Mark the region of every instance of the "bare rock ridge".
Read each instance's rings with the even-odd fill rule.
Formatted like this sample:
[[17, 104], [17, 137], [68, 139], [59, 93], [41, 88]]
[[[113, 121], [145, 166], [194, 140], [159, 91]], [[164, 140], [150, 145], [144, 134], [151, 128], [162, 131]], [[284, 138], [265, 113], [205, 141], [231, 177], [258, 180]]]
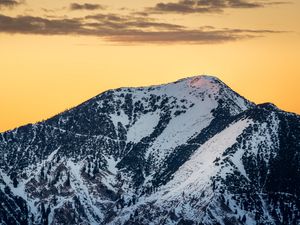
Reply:
[[124, 225], [134, 224], [139, 225], [181, 225], [185, 224], [224, 225], [259, 225], [300, 224], [300, 115], [284, 112], [271, 103], [256, 105], [238, 94], [217, 78], [210, 76], [195, 76], [167, 84], [136, 88], [121, 88], [104, 92], [78, 106], [39, 123], [26, 125], [0, 134], [0, 225], [76, 224], [91, 225], [97, 224]]

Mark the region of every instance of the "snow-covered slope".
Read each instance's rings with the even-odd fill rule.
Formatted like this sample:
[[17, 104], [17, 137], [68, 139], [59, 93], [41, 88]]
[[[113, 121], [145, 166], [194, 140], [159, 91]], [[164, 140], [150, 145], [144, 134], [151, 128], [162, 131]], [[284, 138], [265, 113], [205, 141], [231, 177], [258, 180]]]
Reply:
[[[197, 76], [180, 80], [169, 84], [139, 88], [122, 88], [105, 92], [72, 109], [40, 123], [25, 126], [0, 134], [0, 224], [197, 224], [264, 224], [299, 223], [300, 165], [299, 151], [300, 123], [299, 116], [283, 112], [270, 104], [256, 105], [240, 96], [217, 78], [208, 76]], [[288, 172], [281, 172], [283, 167]]]

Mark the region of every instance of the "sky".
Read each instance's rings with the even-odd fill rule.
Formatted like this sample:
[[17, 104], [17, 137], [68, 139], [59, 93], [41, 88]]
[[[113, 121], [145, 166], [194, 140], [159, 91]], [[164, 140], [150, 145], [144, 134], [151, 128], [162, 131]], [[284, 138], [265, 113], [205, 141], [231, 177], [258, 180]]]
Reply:
[[246, 98], [256, 103], [272, 102], [282, 109], [300, 114], [300, 0], [294, 0], [121, 0], [0, 0], [0, 132], [29, 123], [40, 121], [72, 107], [106, 90], [126, 86], [142, 86], [172, 82], [185, 77], [204, 74], [216, 76]]

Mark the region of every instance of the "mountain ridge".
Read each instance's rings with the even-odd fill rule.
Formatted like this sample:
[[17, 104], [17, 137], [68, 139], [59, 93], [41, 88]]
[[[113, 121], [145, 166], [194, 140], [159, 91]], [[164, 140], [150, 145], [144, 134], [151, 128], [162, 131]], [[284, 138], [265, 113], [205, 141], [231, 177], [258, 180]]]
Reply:
[[0, 224], [175, 224], [297, 224], [300, 220], [299, 186], [300, 156], [300, 120], [298, 115], [282, 111], [272, 104], [268, 103], [256, 105], [238, 94], [217, 78], [209, 76], [195, 76], [167, 84], [133, 88], [120, 88], [104, 92], [73, 108], [41, 122], [20, 127], [0, 134]]

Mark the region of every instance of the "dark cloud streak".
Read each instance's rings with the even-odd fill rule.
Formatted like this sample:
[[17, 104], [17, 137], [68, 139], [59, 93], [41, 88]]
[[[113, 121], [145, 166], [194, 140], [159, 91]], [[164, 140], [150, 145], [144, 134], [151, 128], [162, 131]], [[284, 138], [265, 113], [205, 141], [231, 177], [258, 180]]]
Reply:
[[11, 8], [16, 6], [22, 3], [14, 0], [0, 0], [0, 8], [3, 7], [7, 7]]
[[172, 30], [183, 29], [184, 27], [180, 25], [167, 23], [157, 22], [153, 19], [149, 18], [132, 16], [122, 16], [115, 14], [98, 14], [94, 15], [90, 15], [85, 17], [85, 19], [92, 19], [98, 21], [98, 24], [105, 25], [109, 25], [113, 27], [111, 28], [152, 28], [168, 30]]
[[104, 7], [102, 5], [98, 4], [85, 3], [83, 4], [75, 3], [71, 3], [70, 6], [70, 10], [93, 10], [104, 9]]
[[165, 2], [158, 3], [153, 7], [146, 8], [145, 11], [147, 13], [178, 13], [182, 14], [201, 13], [222, 13], [226, 9], [232, 9], [236, 8], [245, 9], [256, 8], [260, 8], [264, 7], [268, 5], [273, 5], [286, 4], [290, 2], [285, 2], [263, 1], [237, 0], [180, 0], [177, 2], [169, 2], [165, 3]]
[[264, 36], [269, 33], [279, 33], [279, 31], [267, 30], [227, 29], [219, 29], [212, 27], [204, 27], [196, 29], [189, 29], [186, 27], [174, 24], [164, 23], [157, 22], [147, 18], [127, 16], [118, 16], [114, 14], [100, 14], [87, 16], [83, 18], [63, 19], [55, 19], [27, 16], [10, 17], [0, 14], [0, 32], [4, 33], [19, 34], [57, 35], [72, 35], [95, 36], [99, 37], [111, 42], [139, 44], [137, 43], [190, 43], [197, 44], [220, 43]]

